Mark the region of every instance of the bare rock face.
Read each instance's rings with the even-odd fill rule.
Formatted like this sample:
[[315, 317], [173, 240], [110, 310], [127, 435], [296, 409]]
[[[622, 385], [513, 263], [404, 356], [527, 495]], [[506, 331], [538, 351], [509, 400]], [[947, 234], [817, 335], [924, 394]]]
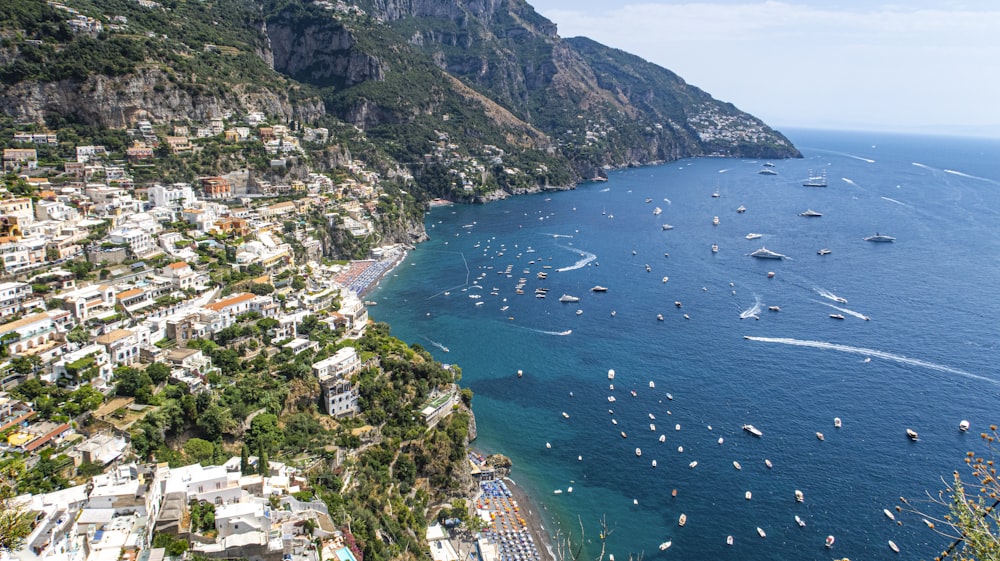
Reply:
[[130, 127], [139, 118], [161, 123], [176, 120], [191, 120], [206, 121], [212, 118], [255, 111], [282, 117], [286, 121], [296, 119], [305, 122], [313, 122], [325, 113], [325, 108], [319, 99], [293, 105], [285, 92], [262, 90], [250, 92], [238, 84], [221, 97], [207, 88], [200, 87], [197, 83], [177, 84], [163, 71], [156, 69], [144, 69], [129, 75], [114, 77], [94, 75], [83, 81], [66, 80], [46, 83], [27, 81], [5, 88], [0, 96], [0, 110], [19, 121], [32, 122], [43, 122], [45, 116], [51, 114], [73, 116], [85, 123], [110, 128]]
[[295, 19], [290, 15], [279, 15], [267, 24], [269, 42], [273, 48], [273, 69], [299, 81], [322, 86], [350, 87], [370, 80], [380, 81], [384, 79], [385, 69], [383, 63], [376, 57], [356, 49], [356, 40], [348, 29], [333, 20], [304, 22]]

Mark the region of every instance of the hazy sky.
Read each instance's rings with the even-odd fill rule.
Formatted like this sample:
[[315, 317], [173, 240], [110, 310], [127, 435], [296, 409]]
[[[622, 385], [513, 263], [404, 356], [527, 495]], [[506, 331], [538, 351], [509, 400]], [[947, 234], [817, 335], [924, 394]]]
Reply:
[[989, 134], [1000, 137], [1000, 1], [857, 0], [691, 0], [527, 0], [537, 11], [556, 23], [561, 37], [583, 36], [629, 52], [676, 72], [686, 81], [761, 118], [773, 126]]

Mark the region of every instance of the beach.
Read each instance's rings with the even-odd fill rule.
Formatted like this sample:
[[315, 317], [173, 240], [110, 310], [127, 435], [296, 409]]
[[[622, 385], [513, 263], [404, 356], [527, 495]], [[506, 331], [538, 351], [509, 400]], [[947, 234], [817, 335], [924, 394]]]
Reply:
[[544, 526], [537, 505], [532, 502], [530, 497], [510, 478], [480, 482], [479, 493], [475, 500], [476, 513], [487, 523], [479, 535], [479, 543], [483, 561], [556, 561], [550, 537]]

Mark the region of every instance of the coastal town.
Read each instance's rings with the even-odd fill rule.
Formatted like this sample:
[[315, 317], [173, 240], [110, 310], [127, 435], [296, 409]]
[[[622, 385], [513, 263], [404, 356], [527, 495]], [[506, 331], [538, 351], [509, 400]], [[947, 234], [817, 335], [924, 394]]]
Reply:
[[[140, 119], [128, 133], [134, 141], [123, 155], [98, 145], [75, 145], [71, 160], [54, 162], [50, 148], [66, 146], [53, 132], [15, 132], [3, 154], [5, 180], [0, 199], [0, 318], [0, 447], [5, 507], [26, 514], [30, 525], [18, 547], [0, 550], [0, 559], [26, 561], [97, 561], [230, 558], [273, 561], [361, 561], [361, 548], [349, 529], [335, 523], [311, 476], [332, 468], [347, 488], [356, 453], [383, 440], [379, 426], [358, 423], [364, 412], [359, 381], [364, 372], [380, 371], [379, 356], [362, 348], [370, 325], [366, 295], [412, 248], [401, 243], [373, 246], [367, 259], [336, 261], [323, 257], [330, 230], [341, 230], [355, 238], [374, 238], [382, 193], [379, 175], [357, 160], [346, 162], [337, 174], [308, 172], [305, 179], [278, 184], [254, 177], [245, 170], [167, 185], [137, 181], [134, 175], [162, 155], [198, 151], [192, 141], [206, 138], [234, 144], [251, 139], [262, 142], [275, 169], [301, 154], [301, 142], [324, 142], [326, 130], [268, 125], [261, 114], [165, 128]], [[464, 464], [482, 486], [469, 486], [468, 505], [445, 525], [430, 525], [424, 538], [434, 559], [538, 560], [540, 534], [529, 533], [518, 506], [485, 458], [472, 454]], [[252, 367], [319, 389], [317, 398], [302, 407], [327, 418], [313, 430], [339, 434], [338, 444], [269, 461], [276, 449], [266, 431], [293, 431], [275, 422], [282, 403], [224, 401], [244, 369]], [[419, 410], [424, 430], [430, 430], [460, 406], [460, 388], [451, 380], [435, 386]], [[207, 438], [175, 438], [176, 452], [161, 439], [185, 414], [198, 421], [187, 429]], [[473, 517], [490, 532], [452, 541], [447, 529]], [[438, 158], [451, 158], [446, 135], [441, 135]]]

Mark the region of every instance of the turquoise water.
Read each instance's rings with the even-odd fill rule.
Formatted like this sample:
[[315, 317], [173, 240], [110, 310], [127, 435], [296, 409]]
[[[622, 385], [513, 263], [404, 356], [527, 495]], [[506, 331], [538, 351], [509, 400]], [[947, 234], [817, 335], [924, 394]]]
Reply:
[[[886, 541], [898, 543], [905, 558], [930, 558], [948, 544], [913, 516], [900, 516], [901, 526], [884, 517], [902, 495], [916, 499], [941, 487], [940, 478], [961, 467], [964, 452], [979, 445], [978, 433], [998, 418], [997, 281], [1000, 277], [1000, 141], [808, 131], [790, 131], [805, 159], [773, 162], [777, 175], [760, 175], [763, 161], [705, 158], [612, 172], [608, 182], [585, 184], [572, 191], [518, 197], [487, 205], [437, 208], [426, 216], [429, 236], [373, 294], [372, 318], [392, 324], [393, 334], [463, 368], [463, 384], [473, 389], [481, 450], [503, 452], [515, 461], [514, 477], [544, 507], [550, 533], [561, 526], [578, 536], [581, 517], [589, 554], [596, 554], [601, 515], [615, 530], [607, 539], [609, 553], [696, 559], [871, 559], [892, 556]], [[754, 259], [747, 254], [762, 246], [789, 256], [781, 261]], [[826, 171], [828, 188], [802, 187], [810, 172]], [[897, 238], [893, 244], [863, 241], [877, 231]], [[758, 439], [740, 429], [747, 422], [764, 431]], [[961, 418], [973, 424], [968, 434], [956, 430]], [[578, 304], [557, 301], [563, 293], [580, 297]], [[907, 440], [905, 428], [919, 431], [919, 442]], [[809, 208], [824, 214], [816, 219], [798, 215]], [[832, 551], [822, 545], [830, 533], [837, 538]], [[663, 553], [656, 546], [670, 538], [674, 547]], [[539, 286], [550, 289], [544, 300], [533, 295]], [[803, 490], [805, 501], [795, 502], [794, 490]], [[611, 391], [607, 370], [617, 371]]]

